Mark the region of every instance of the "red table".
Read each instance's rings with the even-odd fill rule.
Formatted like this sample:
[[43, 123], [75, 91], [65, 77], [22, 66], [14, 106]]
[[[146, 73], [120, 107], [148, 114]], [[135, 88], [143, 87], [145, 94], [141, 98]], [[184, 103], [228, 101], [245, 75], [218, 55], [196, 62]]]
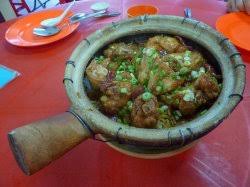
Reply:
[[[63, 40], [47, 46], [28, 49], [12, 46], [5, 41], [4, 36], [6, 29], [16, 20], [0, 24], [0, 63], [19, 71], [22, 75], [0, 91], [0, 187], [36, 186], [40, 187], [73, 186], [169, 186], [234, 186], [241, 187], [250, 185], [249, 171], [250, 167], [250, 139], [249, 132], [250, 118], [248, 114], [250, 110], [250, 86], [249, 81], [250, 53], [240, 50], [247, 67], [247, 83], [243, 101], [230, 116], [215, 130], [207, 135], [194, 148], [174, 157], [157, 160], [146, 160], [129, 157], [113, 150], [105, 144], [91, 140], [86, 141], [41, 171], [29, 177], [24, 175], [18, 167], [8, 146], [7, 133], [11, 130], [24, 124], [65, 111], [70, 106], [62, 82], [64, 73], [65, 63], [72, 51], [78, 44], [83, 39], [89, 34], [109, 22], [126, 18], [126, 9], [133, 4], [147, 3], [157, 5], [161, 14], [183, 15], [183, 8], [188, 7], [192, 8], [194, 17], [214, 27], [216, 18], [224, 14], [226, 9], [224, 1], [208, 0], [182, 0], [142, 1], [115, 0], [110, 1], [111, 9], [117, 10], [123, 13], [120, 17], [104, 19], [97, 22], [83, 22], [77, 31]], [[74, 11], [86, 11], [93, 2], [85, 0], [76, 4]]]

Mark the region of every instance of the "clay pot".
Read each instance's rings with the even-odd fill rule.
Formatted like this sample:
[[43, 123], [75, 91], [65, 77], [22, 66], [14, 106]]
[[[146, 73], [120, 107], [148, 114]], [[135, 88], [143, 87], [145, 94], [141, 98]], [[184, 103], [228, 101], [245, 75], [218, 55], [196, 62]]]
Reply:
[[[67, 62], [64, 79], [65, 88], [72, 105], [69, 111], [54, 117], [18, 128], [8, 134], [9, 142], [19, 166], [27, 175], [31, 175], [62, 155], [80, 143], [89, 138], [93, 138], [97, 134], [102, 134], [103, 137], [117, 142], [112, 145], [122, 150], [140, 153], [145, 153], [145, 150], [153, 150], [157, 153], [161, 154], [163, 150], [171, 155], [186, 149], [195, 142], [218, 126], [234, 109], [241, 100], [245, 84], [245, 67], [238, 52], [232, 44], [224, 37], [216, 31], [204, 23], [191, 19], [181, 17], [156, 15], [157, 16], [143, 16], [124, 20], [120, 22], [113, 23], [102, 29], [97, 31], [89, 36], [78, 45]], [[182, 125], [167, 129], [149, 129], [137, 128], [123, 125], [113, 121], [104, 115], [93, 106], [87, 96], [82, 82], [85, 69], [92, 57], [110, 43], [119, 40], [127, 41], [141, 38], [145, 36], [158, 34], [160, 33], [175, 35], [181, 36], [199, 46], [203, 49], [209, 60], [216, 69], [222, 73], [222, 90], [219, 97], [207, 113], [193, 120]]]

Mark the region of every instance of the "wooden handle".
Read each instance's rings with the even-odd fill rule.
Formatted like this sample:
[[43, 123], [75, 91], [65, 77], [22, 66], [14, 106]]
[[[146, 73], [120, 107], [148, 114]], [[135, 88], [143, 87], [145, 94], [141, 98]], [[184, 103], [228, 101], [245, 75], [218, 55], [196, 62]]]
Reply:
[[51, 162], [55, 160], [89, 137], [90, 137], [89, 131], [83, 127], [81, 123], [70, 113], [65, 113], [49, 118], [48, 119], [29, 124], [25, 126], [16, 129], [12, 131], [8, 134], [9, 143], [13, 153], [19, 166], [26, 175], [31, 175], [46, 166]]

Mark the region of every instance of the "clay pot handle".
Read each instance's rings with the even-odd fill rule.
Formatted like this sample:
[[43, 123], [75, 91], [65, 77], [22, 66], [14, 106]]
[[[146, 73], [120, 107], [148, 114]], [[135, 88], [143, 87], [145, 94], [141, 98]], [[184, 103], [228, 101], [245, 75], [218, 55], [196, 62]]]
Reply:
[[80, 143], [84, 140], [90, 137], [89, 131], [83, 127], [81, 123], [71, 114], [67, 112], [44, 120], [29, 124], [25, 126], [16, 129], [12, 131], [8, 134], [9, 143], [13, 153], [19, 166], [26, 175], [31, 175], [46, 166], [51, 162], [55, 160]]

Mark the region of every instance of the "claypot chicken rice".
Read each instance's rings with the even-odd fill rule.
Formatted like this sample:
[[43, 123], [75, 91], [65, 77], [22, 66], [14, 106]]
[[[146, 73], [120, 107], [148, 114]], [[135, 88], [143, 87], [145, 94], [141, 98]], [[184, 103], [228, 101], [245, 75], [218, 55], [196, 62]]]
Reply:
[[163, 35], [158, 35], [149, 38], [144, 43], [126, 43], [120, 42], [111, 44], [104, 50], [103, 55], [97, 56], [91, 61], [86, 70], [86, 74], [84, 82], [88, 95], [102, 112], [118, 122], [131, 126], [142, 128], [169, 128], [183, 123], [192, 119], [198, 115], [204, 114], [217, 98], [221, 90], [220, 77], [202, 54], [197, 50], [193, 50], [183, 42], [182, 38]]

